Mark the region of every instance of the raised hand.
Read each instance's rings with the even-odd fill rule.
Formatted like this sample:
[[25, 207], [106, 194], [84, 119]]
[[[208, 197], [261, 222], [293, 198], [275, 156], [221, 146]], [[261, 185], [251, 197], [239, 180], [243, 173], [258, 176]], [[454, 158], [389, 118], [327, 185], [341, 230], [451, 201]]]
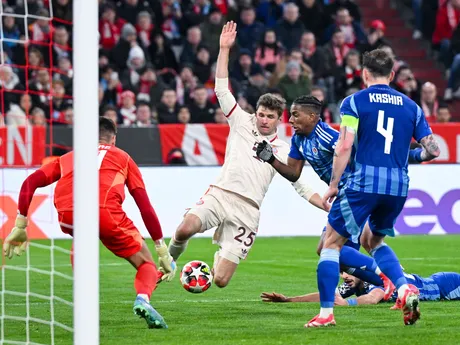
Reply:
[[237, 25], [235, 22], [231, 21], [226, 23], [223, 27], [222, 32], [220, 38], [220, 48], [226, 49], [230, 49], [233, 45], [235, 43], [237, 31], [236, 32]]

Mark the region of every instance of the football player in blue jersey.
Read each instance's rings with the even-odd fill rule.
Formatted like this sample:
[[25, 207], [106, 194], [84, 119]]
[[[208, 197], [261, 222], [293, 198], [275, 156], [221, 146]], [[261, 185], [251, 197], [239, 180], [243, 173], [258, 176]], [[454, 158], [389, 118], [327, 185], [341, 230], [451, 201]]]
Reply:
[[[453, 272], [438, 272], [426, 278], [416, 274], [403, 273], [409, 285], [413, 285], [419, 292], [419, 300], [424, 301], [455, 300], [460, 300], [460, 274]], [[337, 289], [335, 295], [335, 305], [350, 306], [376, 304], [383, 301], [385, 292], [383, 286], [374, 285], [359, 279], [346, 273], [342, 273], [343, 282]], [[312, 293], [300, 296], [290, 297], [275, 292], [271, 293], [263, 292], [260, 296], [264, 302], [319, 302], [319, 293]], [[390, 300], [397, 303], [390, 309], [401, 309], [401, 302], [397, 295], [397, 291], [395, 290]], [[349, 298], [354, 295], [355, 297]]]
[[[305, 327], [322, 327], [336, 324], [333, 313], [334, 299], [334, 292], [339, 280], [339, 253], [345, 242], [350, 238], [355, 242], [361, 233], [363, 224], [369, 219], [367, 230], [369, 237], [366, 241], [376, 262], [385, 275], [389, 277], [396, 287], [401, 300], [405, 325], [414, 324], [420, 316], [418, 295], [408, 284], [395, 253], [382, 241], [386, 235], [394, 236], [394, 222], [404, 206], [407, 195], [409, 178], [407, 172], [408, 158], [419, 162], [428, 161], [440, 155], [440, 151], [420, 107], [406, 96], [390, 88], [389, 84], [394, 76], [392, 58], [384, 51], [378, 49], [363, 55], [363, 80], [368, 88], [346, 98], [341, 105], [342, 120], [339, 139], [336, 145], [329, 188], [322, 199], [324, 203], [333, 203], [328, 218], [328, 223], [317, 271], [321, 309], [319, 314], [307, 323]], [[284, 176], [294, 182], [298, 176], [297, 170], [301, 170], [300, 163], [290, 158], [287, 165], [280, 166], [280, 162], [271, 160], [271, 164]], [[259, 157], [264, 160], [270, 155], [270, 146], [258, 147]], [[412, 137], [421, 144], [422, 148], [409, 152]], [[352, 155], [355, 138], [358, 144], [349, 172], [346, 169]], [[340, 189], [343, 173], [348, 174], [346, 186]], [[294, 119], [294, 129], [298, 125]]]
[[[331, 178], [334, 150], [340, 133], [327, 124], [321, 121], [320, 117], [322, 102], [312, 96], [302, 96], [295, 99], [291, 107], [291, 113], [290, 122], [295, 132], [291, 140], [291, 148], [288, 159], [288, 166], [275, 159], [272, 165], [278, 172], [289, 180], [298, 180], [306, 160], [310, 164], [316, 173], [324, 182], [329, 183]], [[389, 279], [384, 276], [372, 258], [359, 252], [360, 245], [358, 239], [353, 243], [350, 239], [341, 251], [340, 262], [342, 268], [359, 278], [377, 285], [384, 284], [388, 291], [387, 298], [391, 296], [394, 287]], [[267, 142], [259, 144], [258, 149], [259, 154], [270, 149]], [[340, 184], [340, 188], [346, 184], [347, 174], [343, 174]], [[322, 248], [324, 231], [317, 249], [320, 254]]]
[[[334, 291], [339, 279], [339, 251], [348, 238], [354, 238], [361, 234], [355, 231], [369, 219], [366, 227], [370, 228], [368, 243], [373, 257], [384, 274], [389, 277], [398, 290], [406, 326], [413, 324], [420, 318], [419, 298], [416, 292], [410, 287], [393, 250], [382, 241], [386, 235], [394, 236], [394, 224], [403, 207], [407, 197], [409, 180], [407, 167], [412, 137], [423, 146], [414, 155], [417, 161], [427, 161], [439, 156], [440, 151], [422, 110], [414, 101], [388, 86], [394, 75], [393, 69], [394, 61], [385, 51], [378, 49], [364, 54], [362, 78], [367, 88], [345, 98], [341, 106], [341, 120], [340, 137], [336, 146], [331, 179], [328, 190], [323, 197], [323, 203], [333, 203], [328, 218], [328, 223], [323, 247], [317, 273], [321, 302], [320, 314], [307, 323], [306, 327], [319, 327], [336, 324], [333, 313]], [[350, 159], [356, 139], [357, 147], [348, 177], [347, 186], [339, 191], [339, 183]]]

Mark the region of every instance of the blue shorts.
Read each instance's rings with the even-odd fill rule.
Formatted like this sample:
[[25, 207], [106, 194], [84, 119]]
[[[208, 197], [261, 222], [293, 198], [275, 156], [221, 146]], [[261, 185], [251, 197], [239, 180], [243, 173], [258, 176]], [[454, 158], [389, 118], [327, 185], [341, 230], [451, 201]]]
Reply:
[[351, 238], [353, 243], [358, 243], [358, 239], [368, 217], [371, 231], [376, 235], [383, 236], [394, 236], [394, 225], [398, 216], [402, 210], [406, 201], [406, 197], [377, 194], [360, 192], [348, 189], [342, 189], [333, 204], [328, 216], [328, 222], [342, 237]]
[[432, 278], [439, 288], [440, 294], [440, 298], [444, 300], [460, 300], [460, 274], [453, 272], [442, 272], [434, 274], [429, 278]]

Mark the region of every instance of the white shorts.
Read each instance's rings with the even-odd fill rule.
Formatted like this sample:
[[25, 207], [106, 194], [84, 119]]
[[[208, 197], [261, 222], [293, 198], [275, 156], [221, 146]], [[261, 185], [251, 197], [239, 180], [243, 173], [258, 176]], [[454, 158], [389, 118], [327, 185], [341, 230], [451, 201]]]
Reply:
[[214, 234], [213, 242], [219, 245], [221, 249], [219, 255], [229, 260], [238, 264], [240, 259], [245, 259], [255, 240], [257, 234], [260, 214], [259, 210], [255, 203], [237, 194], [223, 190], [215, 186], [211, 186], [204, 196], [187, 212], [199, 217], [202, 223], [201, 232], [217, 227]]

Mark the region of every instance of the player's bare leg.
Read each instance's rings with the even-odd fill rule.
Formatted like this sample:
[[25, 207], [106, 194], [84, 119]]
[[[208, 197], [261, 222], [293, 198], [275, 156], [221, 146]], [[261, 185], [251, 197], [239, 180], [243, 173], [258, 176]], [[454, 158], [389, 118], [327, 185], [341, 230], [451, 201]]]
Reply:
[[239, 258], [230, 254], [232, 261], [226, 258], [219, 255], [217, 262], [214, 263], [214, 282], [217, 287], [223, 288], [227, 286], [236, 270], [239, 264], [233, 261], [239, 261]]
[[336, 324], [333, 312], [333, 308], [335, 299], [335, 290], [338, 284], [339, 278], [339, 261], [340, 251], [347, 240], [333, 229], [328, 222], [327, 226], [317, 272], [318, 286], [320, 294], [321, 306], [320, 313], [307, 323], [304, 327], [319, 327], [332, 326]]
[[384, 250], [383, 258], [390, 264], [387, 266], [381, 266], [382, 269], [386, 269], [388, 276], [401, 277], [392, 282], [398, 287], [398, 297], [400, 300], [403, 313], [404, 323], [406, 325], [410, 325], [415, 324], [420, 317], [420, 313], [418, 291], [410, 286], [406, 281], [398, 260], [391, 248], [387, 247], [383, 240], [385, 236], [381, 236], [371, 233], [369, 242], [371, 249], [371, 255], [376, 256], [376, 252], [380, 251], [378, 255], [382, 256]]
[[199, 217], [193, 214], [186, 214], [183, 220], [177, 229], [175, 233], [171, 239], [168, 247], [169, 253], [176, 262], [180, 256], [185, 250], [188, 244], [188, 240], [197, 233], [201, 231], [202, 223]]
[[130, 262], [137, 271], [134, 284], [137, 294], [133, 309], [134, 313], [140, 317], [145, 319], [149, 328], [168, 328], [163, 318], [150, 304], [150, 296], [157, 286], [158, 273], [151, 254], [147, 245], [144, 240], [141, 249], [141, 250], [126, 259], [129, 263]]

